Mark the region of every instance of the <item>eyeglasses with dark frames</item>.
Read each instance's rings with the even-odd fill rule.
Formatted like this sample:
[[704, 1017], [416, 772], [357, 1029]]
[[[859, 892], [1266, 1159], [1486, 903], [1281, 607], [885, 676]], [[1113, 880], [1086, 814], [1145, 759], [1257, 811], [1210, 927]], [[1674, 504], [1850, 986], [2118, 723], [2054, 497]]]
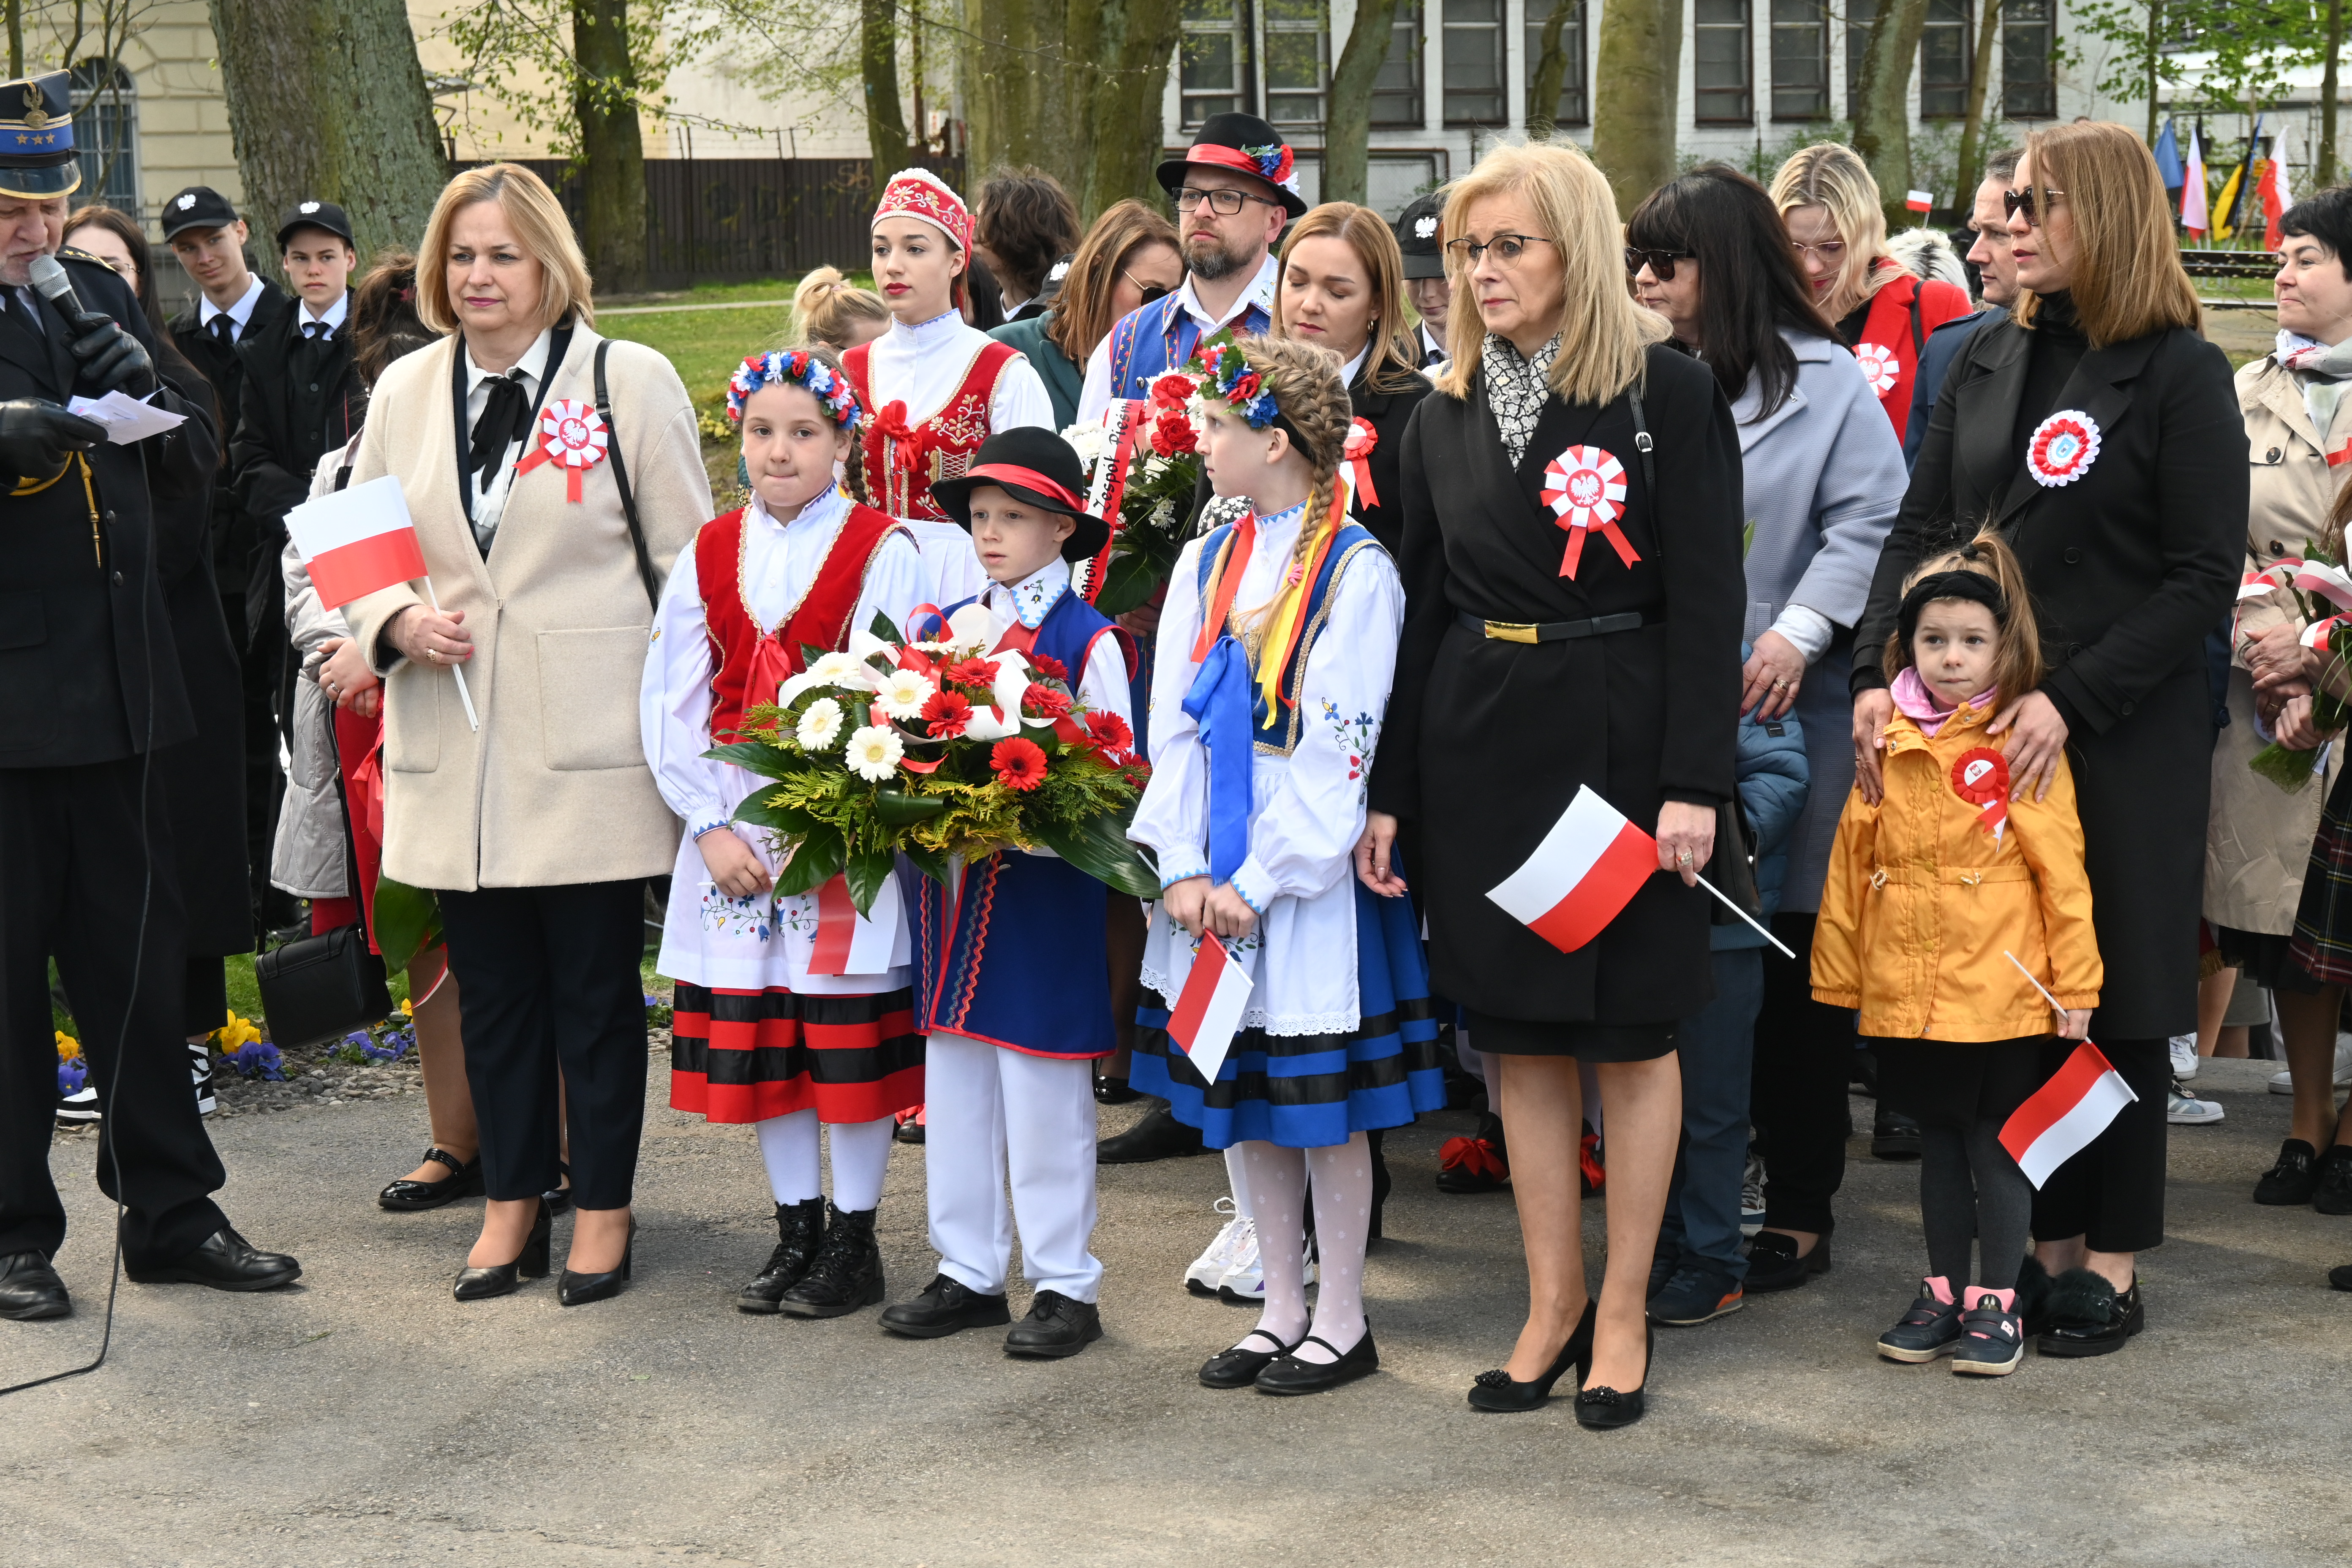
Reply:
[[1695, 253], [1640, 247], [1628, 245], [1623, 251], [1624, 262], [1629, 277], [1637, 274], [1646, 264], [1658, 282], [1671, 282], [1675, 279], [1677, 261], [1684, 259], [1696, 259]]
[[2021, 190], [2010, 190], [2002, 193], [2006, 215], [2013, 217], [2021, 212], [2030, 225], [2038, 228], [2053, 205], [2066, 194], [2063, 190], [2050, 187], [2040, 187], [2038, 203], [2036, 188], [2030, 185]]
[[1244, 204], [1253, 202], [1272, 206], [1282, 206], [1280, 202], [1229, 187], [1204, 190], [1185, 185], [1173, 194], [1174, 205], [1180, 213], [1192, 213], [1206, 201], [1213, 212], [1220, 216], [1234, 216], [1241, 212]]
[[1525, 253], [1526, 247], [1536, 243], [1557, 244], [1548, 237], [1516, 234], [1496, 235], [1491, 241], [1481, 243], [1465, 238], [1457, 238], [1447, 243], [1445, 248], [1459, 266], [1475, 268], [1488, 251], [1492, 250], [1500, 266], [1506, 268], [1516, 268]]

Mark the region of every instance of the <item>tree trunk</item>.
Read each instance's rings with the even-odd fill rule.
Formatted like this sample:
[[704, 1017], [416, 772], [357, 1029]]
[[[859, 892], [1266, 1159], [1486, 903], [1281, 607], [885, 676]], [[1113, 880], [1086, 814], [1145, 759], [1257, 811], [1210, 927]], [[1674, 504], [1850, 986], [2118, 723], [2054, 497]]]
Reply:
[[1906, 222], [1906, 196], [1910, 186], [1908, 92], [1926, 16], [1927, 0], [1883, 0], [1874, 19], [1856, 88], [1853, 145], [1876, 180], [1891, 226]]
[[2165, 0], [2148, 0], [2144, 89], [2147, 106], [2146, 141], [2152, 149], [2159, 133], [2158, 97], [2159, 67], [2166, 23]]
[[1181, 0], [1102, 0], [1101, 58], [1111, 67], [1096, 79], [1083, 184], [1071, 187], [1087, 221], [1118, 200], [1132, 197], [1160, 206], [1168, 200], [1153, 174], [1162, 149], [1164, 89], [1181, 33]]
[[22, 79], [25, 75], [22, 21], [23, 0], [5, 0], [10, 74], [12, 78]]
[[2321, 124], [2316, 168], [2313, 186], [2315, 190], [2326, 188], [2336, 182], [2336, 117], [2339, 88], [2338, 59], [2344, 42], [2343, 0], [2329, 0], [2326, 15], [2326, 46], [2321, 89], [2320, 114]]
[[243, 207], [258, 233], [273, 233], [278, 216], [303, 199], [335, 197], [347, 209], [362, 259], [383, 247], [416, 246], [448, 172], [403, 0], [211, 0], [210, 9], [244, 194]]
[[1565, 84], [1568, 62], [1563, 42], [1564, 26], [1579, 0], [1554, 0], [1553, 8], [1544, 26], [1538, 59], [1529, 88], [1525, 119], [1530, 141], [1549, 141], [1555, 132], [1558, 101]]
[[877, 205], [891, 176], [910, 163], [905, 117], [900, 98], [896, 49], [896, 8], [891, 0], [860, 0], [860, 52], [863, 95], [872, 168], [872, 200]]
[[1370, 94], [1390, 47], [1397, 0], [1359, 0], [1350, 33], [1330, 80], [1320, 190], [1323, 200], [1363, 203], [1367, 197]]
[[625, 0], [572, 0], [573, 54], [578, 68], [574, 95], [585, 195], [584, 248], [595, 285], [606, 292], [641, 292], [647, 284], [646, 189], [637, 100], [638, 81], [631, 52]]
[[956, 58], [968, 138], [967, 165], [971, 182], [999, 164], [1026, 164], [1050, 173], [1070, 191], [1086, 220], [1123, 197], [1165, 201], [1152, 175], [1162, 137], [1162, 94], [1181, 31], [1181, 0], [963, 0]]
[[1974, 50], [1962, 133], [1957, 158], [1955, 205], [1964, 215], [1971, 209], [1975, 187], [1982, 182], [1985, 110], [2001, 11], [2001, 0], [1982, 0], [1982, 7]]
[[1621, 216], [1627, 216], [1648, 194], [1675, 176], [1683, 0], [1604, 0], [1597, 51], [1592, 156], [1612, 182]]

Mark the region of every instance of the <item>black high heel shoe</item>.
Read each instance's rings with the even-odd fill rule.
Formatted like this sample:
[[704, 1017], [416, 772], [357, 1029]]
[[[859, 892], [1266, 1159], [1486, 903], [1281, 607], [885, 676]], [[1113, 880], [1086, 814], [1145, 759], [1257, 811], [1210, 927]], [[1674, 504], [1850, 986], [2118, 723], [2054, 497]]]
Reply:
[[558, 1298], [560, 1305], [569, 1307], [592, 1303], [617, 1296], [622, 1282], [632, 1278], [635, 1223], [632, 1216], [621, 1262], [617, 1270], [579, 1274], [566, 1268], [559, 1282]]
[[1603, 1386], [1580, 1390], [1575, 1400], [1575, 1415], [1580, 1425], [1591, 1429], [1608, 1429], [1628, 1426], [1641, 1419], [1645, 1412], [1645, 1388], [1654, 1352], [1654, 1328], [1644, 1319], [1645, 1360], [1643, 1384], [1628, 1393]]
[[1572, 1367], [1578, 1371], [1580, 1383], [1590, 1364], [1597, 1309], [1595, 1301], [1589, 1298], [1587, 1306], [1551, 1366], [1536, 1380], [1523, 1383], [1513, 1380], [1506, 1370], [1496, 1369], [1479, 1373], [1466, 1397], [1473, 1408], [1488, 1413], [1513, 1413], [1538, 1408], [1547, 1401], [1556, 1382]]
[[552, 1215], [542, 1198], [529, 1236], [516, 1259], [506, 1264], [485, 1267], [467, 1267], [462, 1269], [453, 1285], [453, 1298], [459, 1301], [480, 1300], [515, 1292], [523, 1279], [541, 1279], [551, 1270], [550, 1248]]

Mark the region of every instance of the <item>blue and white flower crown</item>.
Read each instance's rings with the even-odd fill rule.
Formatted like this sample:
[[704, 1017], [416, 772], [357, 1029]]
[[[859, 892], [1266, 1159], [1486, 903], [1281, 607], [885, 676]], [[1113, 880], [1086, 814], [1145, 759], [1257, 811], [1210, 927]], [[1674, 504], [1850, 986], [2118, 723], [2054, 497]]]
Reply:
[[1229, 342], [1211, 345], [1198, 356], [1202, 369], [1195, 395], [1206, 401], [1223, 404], [1254, 429], [1263, 429], [1274, 422], [1280, 413], [1273, 394], [1263, 389], [1260, 376], [1249, 367], [1240, 349]]
[[845, 429], [855, 425], [863, 411], [849, 382], [805, 350], [794, 349], [747, 356], [730, 380], [726, 410], [730, 420], [740, 424], [744, 404], [751, 395], [766, 386], [789, 383], [803, 386], [818, 399], [836, 426]]

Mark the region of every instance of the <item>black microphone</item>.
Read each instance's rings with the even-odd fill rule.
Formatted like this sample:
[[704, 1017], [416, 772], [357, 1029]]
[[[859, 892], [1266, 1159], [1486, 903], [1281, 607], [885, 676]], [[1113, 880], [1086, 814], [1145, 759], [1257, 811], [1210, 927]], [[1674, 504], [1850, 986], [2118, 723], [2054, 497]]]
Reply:
[[79, 338], [69, 345], [86, 377], [102, 390], [121, 390], [142, 398], [152, 394], [158, 385], [152, 359], [139, 341], [110, 316], [89, 310], [79, 300], [67, 270], [50, 255], [34, 257], [28, 268], [32, 287], [64, 316]]
[[56, 307], [71, 321], [88, 313], [77, 295], [68, 272], [52, 255], [40, 255], [34, 258], [29, 266], [30, 281], [35, 289]]

